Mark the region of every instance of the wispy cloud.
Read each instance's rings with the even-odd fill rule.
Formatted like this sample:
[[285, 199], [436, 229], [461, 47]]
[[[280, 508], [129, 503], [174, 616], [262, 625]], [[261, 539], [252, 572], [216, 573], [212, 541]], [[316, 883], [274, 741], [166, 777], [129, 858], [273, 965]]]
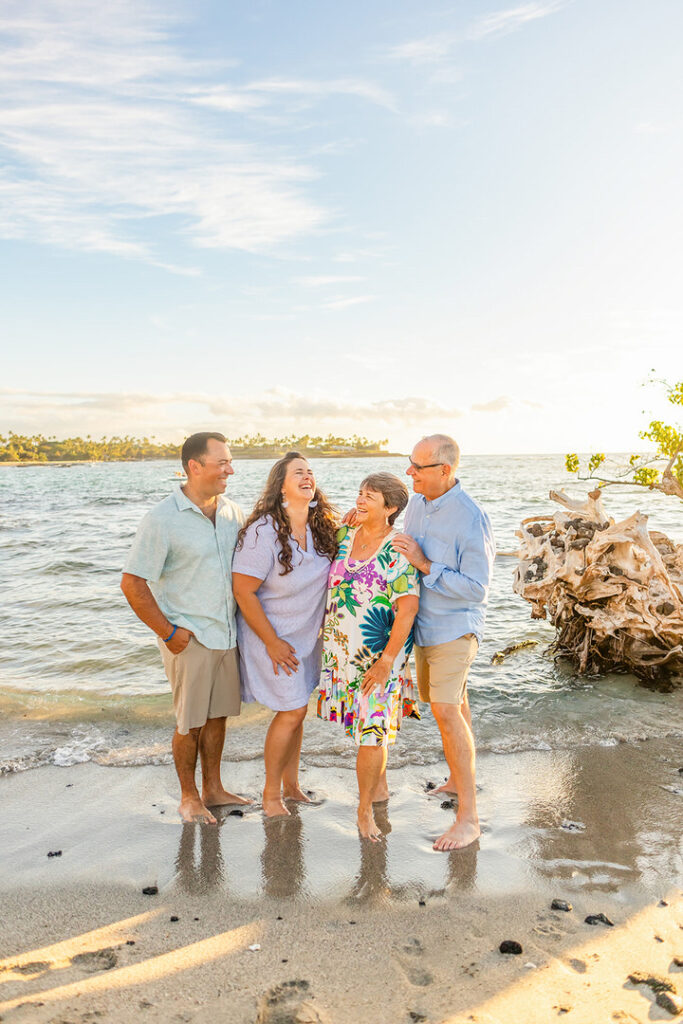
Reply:
[[3, 103], [0, 112], [0, 143], [6, 154], [0, 175], [0, 236], [141, 260], [182, 273], [198, 273], [197, 267], [161, 256], [150, 228], [162, 219], [174, 250], [181, 249], [187, 262], [187, 247], [237, 249], [260, 253], [324, 227], [331, 215], [308, 195], [317, 170], [281, 144], [255, 142], [242, 131], [243, 118], [262, 116], [265, 109], [279, 111], [295, 97], [307, 104], [336, 93], [391, 108], [391, 94], [372, 83], [357, 79], [308, 80], [268, 79], [239, 84], [233, 61], [199, 65], [178, 48], [176, 8], [159, 0], [119, 0], [114, 4], [97, 4], [92, 0], [5, 0], [0, 17], [0, 35], [6, 40], [0, 60]]
[[200, 424], [223, 429], [232, 436], [252, 429], [277, 431], [296, 429], [309, 424], [319, 431], [343, 423], [348, 429], [364, 424], [378, 428], [449, 421], [463, 416], [462, 409], [446, 406], [422, 396], [404, 396], [370, 402], [360, 402], [342, 397], [333, 398], [328, 394], [300, 394], [281, 388], [274, 388], [259, 393], [225, 396], [190, 392], [154, 393], [59, 392], [0, 389], [3, 398], [0, 431], [9, 430], [64, 434], [150, 432], [159, 437], [177, 438], [189, 429], [198, 429]]
[[470, 25], [466, 34], [468, 38], [474, 40], [514, 32], [530, 22], [535, 21], [557, 12], [561, 8], [566, 5], [567, 0], [539, 0], [539, 2], [524, 3], [517, 6], [482, 16]]
[[407, 62], [414, 65], [442, 65], [451, 61], [458, 45], [510, 33], [519, 30], [529, 23], [551, 15], [566, 6], [567, 0], [537, 0], [480, 16], [468, 25], [457, 31], [445, 31], [407, 41], [390, 48], [383, 55], [392, 60]]
[[332, 285], [336, 285], [361, 282], [366, 279], [360, 276], [350, 275], [311, 275], [294, 278], [295, 282], [305, 287], [322, 287]]

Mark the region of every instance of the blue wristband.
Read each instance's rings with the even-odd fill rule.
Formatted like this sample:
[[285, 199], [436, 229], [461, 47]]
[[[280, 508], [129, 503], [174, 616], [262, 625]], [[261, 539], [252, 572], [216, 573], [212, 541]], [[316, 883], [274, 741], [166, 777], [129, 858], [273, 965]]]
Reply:
[[167, 643], [174, 635], [178, 627], [177, 625], [174, 625], [172, 630], [168, 637], [162, 639], [162, 642]]

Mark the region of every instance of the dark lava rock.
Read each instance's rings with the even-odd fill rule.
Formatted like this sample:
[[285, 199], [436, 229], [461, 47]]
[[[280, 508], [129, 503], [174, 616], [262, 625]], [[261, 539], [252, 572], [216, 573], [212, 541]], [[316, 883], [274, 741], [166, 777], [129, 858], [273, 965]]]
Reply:
[[601, 913], [589, 915], [585, 919], [585, 923], [592, 925], [604, 924], [608, 926], [613, 926], [614, 924], [602, 911]]
[[46, 854], [48, 858], [61, 857], [62, 855], [62, 850], [58, 850], [54, 851], [50, 851]]
[[174, 923], [179, 921], [179, 917], [176, 915], [172, 915], [170, 918], [170, 922], [172, 922]]
[[683, 957], [681, 957], [675, 956], [673, 959], [673, 963], [675, 966], [683, 968]]
[[572, 904], [566, 901], [559, 899], [553, 899], [551, 903], [551, 909], [569, 912], [573, 910]]
[[635, 985], [644, 985], [648, 987], [655, 993], [662, 992], [667, 992], [676, 993], [676, 986], [666, 977], [645, 972], [636, 971], [628, 975], [628, 980]]
[[[428, 791], [434, 790], [436, 788], [436, 784], [432, 781], [428, 781], [426, 784], [425, 789]], [[683, 769], [680, 770], [683, 771]]]
[[661, 899], [658, 904], [659, 907], [666, 907], [669, 905], [667, 901], [663, 899]]
[[418, 902], [419, 906], [424, 907], [426, 906], [426, 902], [424, 899], [420, 899]]
[[276, 920], [280, 921], [283, 920], [282, 916], [278, 915], [276, 918]]
[[670, 615], [676, 610], [673, 604], [669, 602], [664, 602], [656, 607], [656, 611], [660, 614], [665, 615]]
[[158, 886], [147, 886], [142, 889], [142, 894], [150, 896], [158, 894]]
[[417, 1011], [411, 1010], [408, 1013], [410, 1020], [418, 1024], [427, 1020], [427, 1016]]
[[229, 812], [229, 816], [234, 816], [243, 817], [244, 815], [244, 811], [238, 808], [237, 808], [235, 809], [234, 809]]
[[679, 1015], [683, 1010], [683, 999], [679, 995], [668, 992], [659, 992], [656, 997], [656, 1004], [674, 1016]]
[[126, 945], [131, 946], [132, 946], [136, 944], [135, 940], [126, 940]]
[[451, 799], [443, 801], [440, 805], [441, 809], [454, 809], [454, 801]]
[[504, 940], [499, 947], [499, 951], [503, 954], [519, 955], [524, 951], [520, 943], [514, 940]]

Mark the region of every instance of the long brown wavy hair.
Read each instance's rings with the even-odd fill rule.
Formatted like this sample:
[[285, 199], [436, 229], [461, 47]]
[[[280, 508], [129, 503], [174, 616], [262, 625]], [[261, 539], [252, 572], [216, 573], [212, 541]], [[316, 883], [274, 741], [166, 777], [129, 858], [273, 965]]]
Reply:
[[[270, 517], [278, 535], [279, 545], [278, 560], [282, 566], [281, 576], [293, 571], [292, 558], [292, 549], [289, 542], [292, 536], [290, 522], [282, 501], [282, 490], [288, 466], [295, 459], [306, 459], [299, 452], [290, 451], [275, 463], [270, 471], [264, 489], [239, 534], [237, 547], [241, 549], [246, 531], [250, 525], [264, 517]], [[313, 500], [316, 504], [309, 508], [308, 523], [311, 527], [315, 551], [333, 561], [337, 551], [336, 535], [339, 525], [339, 517], [337, 511], [316, 484]]]

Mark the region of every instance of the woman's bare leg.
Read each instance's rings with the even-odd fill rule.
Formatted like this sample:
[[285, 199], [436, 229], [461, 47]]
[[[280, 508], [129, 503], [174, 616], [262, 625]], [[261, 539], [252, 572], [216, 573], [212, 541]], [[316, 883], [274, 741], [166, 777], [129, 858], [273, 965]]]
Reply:
[[282, 795], [283, 774], [300, 740], [300, 733], [307, 710], [307, 706], [293, 710], [276, 712], [267, 733], [264, 751], [264, 757], [266, 777], [263, 794], [263, 809], [266, 816], [289, 815], [289, 812], [283, 802]]
[[382, 746], [359, 745], [356, 770], [359, 790], [358, 825], [362, 837], [376, 842], [380, 837], [381, 833], [374, 820], [372, 804], [373, 796], [386, 768], [387, 748]]

